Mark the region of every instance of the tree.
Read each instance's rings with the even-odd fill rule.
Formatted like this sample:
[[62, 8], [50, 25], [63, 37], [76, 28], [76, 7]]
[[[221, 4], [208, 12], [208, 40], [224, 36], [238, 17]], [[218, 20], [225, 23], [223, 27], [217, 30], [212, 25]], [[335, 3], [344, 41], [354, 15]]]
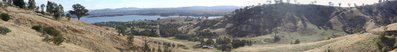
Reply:
[[58, 20], [62, 17], [62, 13], [60, 12], [63, 12], [60, 7], [61, 6], [55, 5], [55, 8], [54, 9], [56, 10], [52, 11], [53, 15], [53, 17], [57, 20]]
[[341, 3], [338, 3], [339, 7], [341, 7]]
[[333, 3], [331, 2], [329, 2], [329, 6], [333, 6]]
[[150, 49], [148, 44], [146, 40], [145, 39], [144, 45], [143, 52], [150, 52]]
[[8, 5], [12, 5], [13, 0], [3, 0], [3, 2], [5, 5], [6, 7]]
[[116, 26], [116, 29], [120, 36], [121, 35], [127, 35], [125, 34], [126, 30], [125, 32], [126, 28], [127, 27], [122, 26], [118, 26], [117, 28]]
[[150, 34], [151, 37], [161, 37], [159, 36], [161, 35], [157, 34], [157, 31], [153, 29], [151, 29], [149, 34]]
[[128, 39], [128, 44], [129, 44], [133, 45], [134, 39], [134, 35], [130, 35], [126, 38]]
[[28, 4], [29, 4], [28, 8], [31, 9], [35, 9], [36, 7], [35, 3], [36, 4], [35, 0], [29, 0]]
[[64, 11], [60, 9], [63, 9], [62, 5], [59, 4], [59, 5], [53, 2], [49, 1], [47, 3], [46, 12], [47, 12], [51, 15], [57, 15], [62, 16], [62, 14], [59, 14]]
[[44, 11], [45, 5], [43, 4], [40, 5], [41, 9], [41, 13], [44, 14], [45, 12], [44, 13], [45, 9]]
[[214, 45], [215, 43], [213, 39], [208, 39], [206, 42], [207, 45]]
[[77, 16], [78, 18], [79, 21], [82, 16], [84, 16], [88, 15], [87, 12], [88, 14], [88, 10], [83, 6], [79, 4], [75, 4], [71, 7], [73, 7], [73, 11], [69, 11], [69, 13], [70, 13]]
[[25, 3], [24, 0], [13, 0], [13, 4], [19, 7], [20, 8], [24, 8], [25, 7]]
[[220, 50], [224, 51], [229, 52], [233, 49], [233, 45], [230, 43], [225, 44], [227, 45], [222, 46], [222, 49]]
[[232, 40], [229, 38], [225, 37], [222, 39], [220, 38], [216, 40], [217, 42], [216, 43], [220, 45], [220, 48], [217, 49], [220, 49], [222, 51], [228, 52], [229, 50], [230, 52], [233, 47]]
[[53, 6], [53, 2], [48, 1], [47, 4], [46, 8], [46, 12], [50, 13], [50, 15], [52, 10], [53, 12], [54, 7]]
[[72, 16], [68, 13], [69, 14], [66, 14], [67, 19], [70, 20], [71, 20]]
[[37, 5], [35, 9], [33, 9], [37, 12], [40, 12], [40, 7], [38, 6]]
[[61, 14], [61, 16], [65, 16], [64, 13], [64, 9], [62, 5], [60, 3], [57, 10], [59, 11], [57, 13]]

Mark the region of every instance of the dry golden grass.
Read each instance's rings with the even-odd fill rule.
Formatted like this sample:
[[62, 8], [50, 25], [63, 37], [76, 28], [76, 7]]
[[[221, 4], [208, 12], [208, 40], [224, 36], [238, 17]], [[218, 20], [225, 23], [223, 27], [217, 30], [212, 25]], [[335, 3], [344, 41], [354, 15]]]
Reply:
[[365, 51], [363, 52], [374, 51], [381, 51], [377, 49], [377, 46], [375, 41], [368, 41], [376, 39], [377, 35], [372, 35], [371, 33], [367, 33], [365, 34], [358, 34], [345, 36], [322, 41], [305, 43], [297, 44], [281, 44], [276, 46], [266, 45], [256, 45], [239, 48], [238, 48], [233, 51], [238, 52], [301, 52], [305, 51], [310, 52], [324, 52], [324, 50], [328, 49], [330, 50], [340, 52], [338, 51], [343, 51], [352, 52], [350, 51], [356, 52]]
[[[115, 48], [119, 48], [126, 49], [130, 47], [127, 43], [126, 37], [118, 35], [115, 31], [114, 29], [101, 27], [81, 22], [76, 20], [72, 20], [70, 21], [65, 19], [57, 20], [53, 20], [51, 16], [43, 15], [34, 12], [30, 10], [26, 10], [13, 7], [2, 7], [4, 8], [0, 8], [0, 12], [2, 13], [6, 13], [10, 15], [12, 19], [6, 22], [0, 20], [0, 26], [4, 26], [12, 30], [12, 32], [11, 32], [6, 35], [0, 35], [0, 51], [11, 52], [118, 52], [119, 50]], [[43, 37], [42, 38], [41, 33], [37, 32], [36, 31], [31, 29], [31, 27], [36, 25], [41, 25], [53, 27], [60, 31], [64, 36], [65, 40], [60, 46], [49, 43], [42, 41]], [[134, 45], [138, 47], [143, 47], [142, 39], [135, 38]]]

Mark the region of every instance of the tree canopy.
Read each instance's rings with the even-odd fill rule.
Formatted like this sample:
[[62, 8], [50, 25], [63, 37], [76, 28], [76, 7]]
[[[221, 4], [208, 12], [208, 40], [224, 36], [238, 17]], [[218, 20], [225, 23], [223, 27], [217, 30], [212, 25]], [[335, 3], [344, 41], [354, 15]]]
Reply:
[[71, 7], [73, 7], [73, 11], [69, 11], [69, 13], [77, 16], [78, 18], [79, 21], [81, 17], [84, 16], [89, 15], [87, 14], [89, 10], [88, 10], [83, 6], [80, 4], [75, 4]]

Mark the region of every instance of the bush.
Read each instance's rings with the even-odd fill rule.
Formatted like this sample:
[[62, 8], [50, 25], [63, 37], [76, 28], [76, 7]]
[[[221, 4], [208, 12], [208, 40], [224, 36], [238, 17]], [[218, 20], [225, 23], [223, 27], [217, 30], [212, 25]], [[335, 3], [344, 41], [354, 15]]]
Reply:
[[0, 27], [0, 34], [6, 34], [10, 32], [11, 32], [11, 30], [5, 27]]
[[52, 27], [47, 27], [43, 28], [44, 32], [52, 36], [61, 36], [60, 31], [59, 31]]
[[3, 21], [7, 21], [11, 19], [9, 15], [4, 13], [2, 13], [1, 15], [0, 13], [0, 17]]
[[[59, 45], [64, 41], [63, 34], [62, 36], [61, 32], [52, 27], [48, 27], [38, 26], [33, 26], [32, 29], [33, 29], [44, 34], [49, 34], [44, 36], [46, 36], [44, 40], [45, 41], [51, 41], [52, 40], [54, 44]], [[52, 36], [52, 38], [49, 38], [48, 35]]]
[[43, 26], [34, 26], [30, 29], [33, 29], [39, 32], [43, 32]]
[[299, 39], [297, 39], [293, 41], [292, 40], [291, 44], [299, 44], [300, 43]]
[[61, 35], [57, 35], [59, 36], [56, 36], [52, 39], [54, 40], [53, 43], [57, 45], [60, 45], [64, 40], [63, 36]]

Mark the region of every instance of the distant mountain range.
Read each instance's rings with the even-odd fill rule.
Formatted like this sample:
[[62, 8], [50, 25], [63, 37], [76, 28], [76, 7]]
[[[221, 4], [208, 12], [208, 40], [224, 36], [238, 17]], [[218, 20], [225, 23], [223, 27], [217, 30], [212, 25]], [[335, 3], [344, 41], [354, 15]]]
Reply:
[[87, 17], [92, 17], [107, 16], [111, 16], [128, 15], [153, 15], [170, 16], [176, 15], [181, 16], [222, 16], [235, 10], [236, 9], [241, 8], [238, 6], [192, 6], [190, 7], [185, 7], [167, 8], [137, 8], [133, 7], [125, 8], [107, 9], [104, 9], [92, 10], [88, 13], [91, 14]]

